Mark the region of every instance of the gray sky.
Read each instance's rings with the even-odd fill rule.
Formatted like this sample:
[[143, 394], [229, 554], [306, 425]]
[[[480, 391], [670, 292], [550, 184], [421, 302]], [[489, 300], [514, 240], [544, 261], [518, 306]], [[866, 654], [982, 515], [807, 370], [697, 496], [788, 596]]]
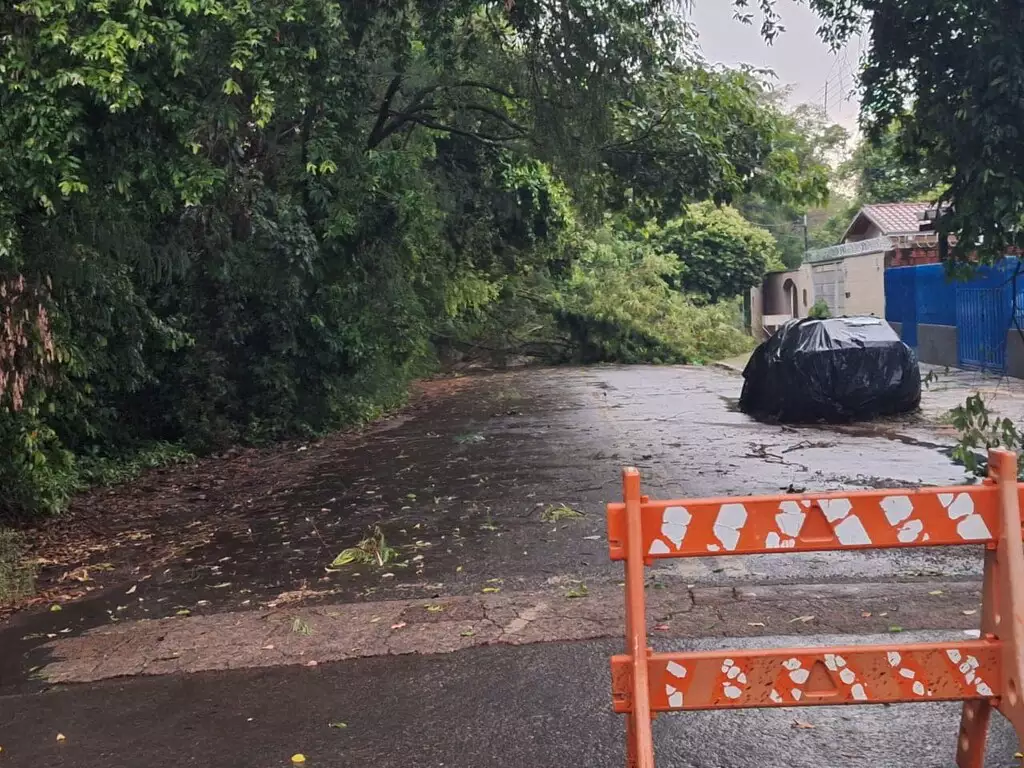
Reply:
[[789, 0], [776, 0], [786, 30], [769, 47], [760, 36], [760, 19], [756, 15], [754, 25], [745, 25], [733, 19], [733, 8], [730, 0], [695, 0], [692, 19], [700, 36], [701, 48], [709, 62], [733, 66], [743, 63], [774, 70], [778, 78], [777, 85], [792, 85], [793, 91], [790, 99], [793, 104], [814, 103], [826, 107], [830, 119], [855, 131], [859, 106], [855, 91], [859, 57], [864, 43], [860, 37], [854, 40], [836, 56], [816, 34], [820, 19], [804, 4]]

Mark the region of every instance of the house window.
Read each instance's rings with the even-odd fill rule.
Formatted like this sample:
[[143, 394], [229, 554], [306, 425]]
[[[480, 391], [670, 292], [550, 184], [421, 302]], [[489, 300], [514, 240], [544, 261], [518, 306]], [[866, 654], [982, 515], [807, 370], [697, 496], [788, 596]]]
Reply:
[[806, 308], [808, 305], [808, 297], [807, 290], [803, 289], [802, 293], [803, 297], [803, 303]]

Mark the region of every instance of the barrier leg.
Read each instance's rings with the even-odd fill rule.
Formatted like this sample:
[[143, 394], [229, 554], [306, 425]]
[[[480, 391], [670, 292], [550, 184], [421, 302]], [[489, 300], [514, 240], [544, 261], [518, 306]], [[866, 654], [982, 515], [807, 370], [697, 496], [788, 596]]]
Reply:
[[634, 713], [630, 712], [626, 718], [626, 753], [627, 751], [626, 764], [627, 768], [637, 768], [637, 759], [636, 729], [634, 725]]
[[[990, 479], [999, 486], [1000, 526], [997, 543], [986, 550], [983, 592], [982, 635], [999, 638], [1003, 643], [1003, 695], [998, 701], [997, 708], [1012, 724], [1020, 741], [1024, 744], [1024, 703], [1021, 699], [1021, 683], [1024, 679], [1024, 550], [1022, 538], [1016, 454], [993, 449], [989, 454]], [[992, 704], [987, 701], [964, 703], [957, 749], [957, 763], [960, 768], [982, 768], [989, 720]]]
[[[957, 743], [957, 764], [959, 768], [984, 768], [984, 758], [992, 706], [990, 700], [964, 701]], [[996, 630], [995, 621], [997, 598], [995, 587], [998, 573], [997, 551], [991, 544], [985, 553], [982, 604], [981, 636], [994, 635]]]
[[644, 557], [642, 533], [640, 476], [636, 468], [627, 468], [623, 473], [623, 492], [628, 525], [626, 568], [626, 642], [632, 665], [632, 706], [627, 721], [627, 768], [654, 768], [653, 745], [650, 708], [648, 658], [649, 650], [647, 646], [644, 583]]

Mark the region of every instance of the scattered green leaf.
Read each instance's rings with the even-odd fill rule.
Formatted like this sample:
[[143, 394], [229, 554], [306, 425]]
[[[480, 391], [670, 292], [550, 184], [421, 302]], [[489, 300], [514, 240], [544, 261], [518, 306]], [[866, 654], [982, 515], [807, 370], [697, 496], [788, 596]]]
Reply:
[[584, 517], [583, 513], [563, 503], [564, 504], [550, 505], [542, 512], [541, 520], [548, 523], [561, 522], [559, 521], [580, 519]]
[[387, 544], [384, 534], [380, 526], [375, 526], [372, 533], [364, 538], [354, 547], [346, 549], [339, 553], [329, 567], [338, 568], [355, 563], [381, 566], [395, 561], [399, 554], [397, 550]]

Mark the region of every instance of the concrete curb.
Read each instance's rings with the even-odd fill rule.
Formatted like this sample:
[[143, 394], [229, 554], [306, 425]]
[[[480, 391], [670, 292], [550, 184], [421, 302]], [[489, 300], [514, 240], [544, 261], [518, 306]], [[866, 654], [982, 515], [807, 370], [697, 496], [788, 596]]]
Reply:
[[[479, 645], [575, 641], [617, 636], [623, 634], [623, 590], [616, 586], [604, 586], [574, 600], [561, 590], [290, 608], [142, 621], [111, 626], [47, 644], [52, 660], [39, 674], [49, 683], [79, 683], [124, 676], [186, 673], [212, 670], [317, 664], [362, 657], [416, 653], [447, 653]], [[680, 638], [837, 633], [861, 634], [918, 629], [970, 629], [976, 627], [980, 585], [976, 582], [944, 584], [868, 584], [674, 589], [654, 581], [647, 590], [649, 628], [652, 638]]]

